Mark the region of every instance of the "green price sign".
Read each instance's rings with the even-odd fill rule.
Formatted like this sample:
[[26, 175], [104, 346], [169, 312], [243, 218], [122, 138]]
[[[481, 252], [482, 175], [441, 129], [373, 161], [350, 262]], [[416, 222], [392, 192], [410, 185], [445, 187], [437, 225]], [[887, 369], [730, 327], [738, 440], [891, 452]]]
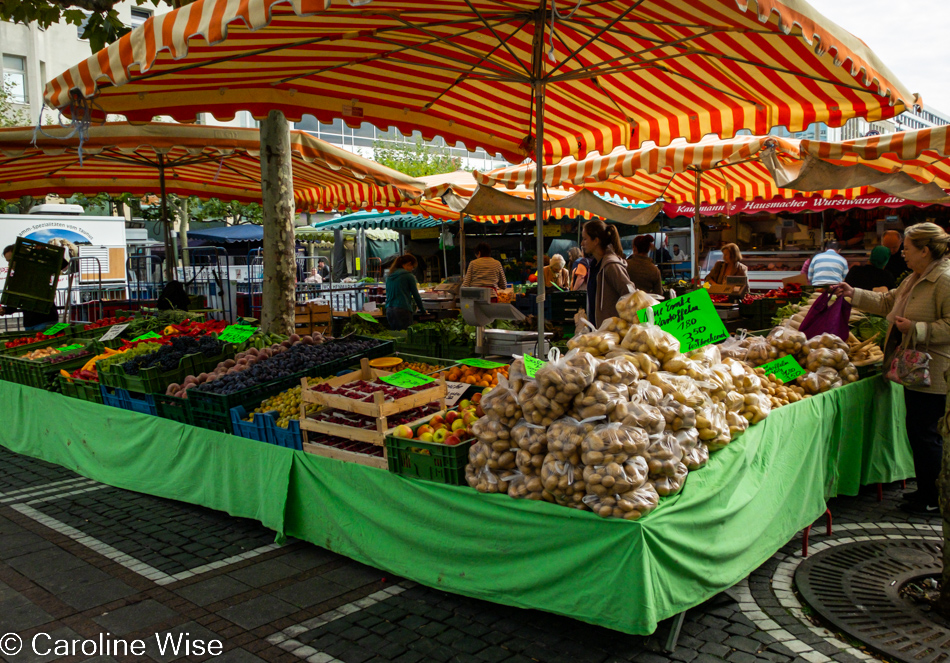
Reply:
[[42, 334], [48, 336], [53, 336], [69, 328], [70, 324], [65, 322], [55, 324], [48, 328]]
[[64, 346], [58, 349], [62, 353], [83, 348], [85, 346], [82, 344], [73, 344], [75, 345]]
[[780, 380], [784, 383], [787, 383], [802, 375], [806, 374], [807, 371], [797, 362], [793, 356], [789, 355], [762, 365], [761, 368], [765, 370], [766, 375], [774, 374]]
[[257, 331], [256, 327], [248, 325], [228, 325], [218, 336], [218, 340], [225, 342], [239, 344], [246, 341]]
[[[655, 324], [678, 339], [681, 345], [680, 352], [687, 353], [698, 348], [724, 340], [728, 337], [728, 333], [711, 300], [709, 293], [704, 289], [700, 289], [675, 299], [663, 302], [652, 307]], [[648, 310], [642, 310], [637, 313], [641, 323], [648, 323]]]
[[152, 331], [135, 338], [131, 342], [141, 341], [142, 340], [161, 339], [162, 336], [153, 331]]
[[375, 324], [379, 324], [378, 320], [375, 317], [368, 313], [356, 313], [355, 316], [359, 318], [363, 319]]
[[433, 378], [410, 369], [406, 369], [389, 375], [384, 376], [380, 376], [379, 380], [396, 387], [408, 389], [435, 382]]
[[534, 378], [537, 371], [546, 364], [546, 362], [526, 354], [524, 357], [525, 370], [528, 378]]
[[485, 369], [494, 369], [504, 367], [505, 364], [485, 360], [478, 358], [469, 358], [458, 361], [459, 364], [476, 368]]

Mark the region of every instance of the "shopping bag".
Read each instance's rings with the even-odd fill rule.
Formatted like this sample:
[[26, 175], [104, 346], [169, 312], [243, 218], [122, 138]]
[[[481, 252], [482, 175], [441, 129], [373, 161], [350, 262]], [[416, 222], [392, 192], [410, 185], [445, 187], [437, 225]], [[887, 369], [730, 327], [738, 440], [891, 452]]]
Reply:
[[799, 331], [805, 334], [808, 339], [826, 333], [830, 333], [846, 341], [849, 336], [849, 322], [851, 310], [851, 304], [842, 297], [838, 297], [829, 304], [831, 297], [828, 293], [822, 293], [814, 303], [800, 326]]
[[886, 379], [908, 387], [929, 387], [931, 383], [931, 377], [929, 367], [931, 356], [928, 352], [916, 350], [916, 345], [909, 347], [907, 338], [908, 334], [892, 360], [885, 376]]

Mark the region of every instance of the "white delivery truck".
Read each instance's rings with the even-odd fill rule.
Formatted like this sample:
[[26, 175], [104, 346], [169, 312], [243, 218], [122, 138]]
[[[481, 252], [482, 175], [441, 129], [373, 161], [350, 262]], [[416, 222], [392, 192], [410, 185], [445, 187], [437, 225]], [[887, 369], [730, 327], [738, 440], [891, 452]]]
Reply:
[[[97, 289], [101, 278], [102, 287], [111, 290], [124, 287], [126, 280], [126, 234], [125, 219], [121, 217], [95, 216], [82, 216], [83, 208], [76, 205], [39, 205], [32, 208], [28, 214], [0, 215], [0, 249], [14, 244], [18, 237], [66, 247], [68, 258], [81, 258], [78, 284], [74, 276], [73, 290], [86, 290]], [[0, 291], [5, 284], [8, 267], [5, 260], [0, 259]], [[67, 276], [61, 276], [58, 289], [64, 291], [67, 287]]]

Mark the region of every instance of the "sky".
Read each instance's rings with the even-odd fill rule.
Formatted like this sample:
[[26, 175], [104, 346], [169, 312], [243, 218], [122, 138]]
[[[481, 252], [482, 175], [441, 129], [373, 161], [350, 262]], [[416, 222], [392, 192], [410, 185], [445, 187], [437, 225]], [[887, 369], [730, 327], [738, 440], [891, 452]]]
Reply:
[[864, 41], [891, 71], [910, 91], [922, 95], [925, 109], [929, 106], [945, 115], [950, 113], [950, 6], [950, 0], [809, 0], [810, 4], [828, 18]]

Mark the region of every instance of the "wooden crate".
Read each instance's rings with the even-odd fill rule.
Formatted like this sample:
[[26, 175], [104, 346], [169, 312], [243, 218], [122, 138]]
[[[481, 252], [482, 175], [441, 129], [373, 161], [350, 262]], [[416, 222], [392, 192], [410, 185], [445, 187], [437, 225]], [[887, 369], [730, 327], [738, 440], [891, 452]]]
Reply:
[[325, 334], [329, 334], [332, 320], [332, 309], [330, 305], [320, 305], [310, 302], [302, 304], [295, 304], [295, 333], [302, 335], [310, 335], [316, 332]]
[[[300, 429], [348, 439], [384, 446], [386, 437], [392, 431], [387, 422], [388, 417], [439, 401], [441, 411], [445, 410], [446, 384], [444, 379], [439, 379], [434, 387], [388, 402], [380, 391], [374, 394], [374, 402], [357, 401], [344, 396], [313, 391], [309, 389], [307, 378], [302, 378]], [[361, 429], [343, 425], [317, 421], [306, 416], [306, 406], [309, 402], [338, 410], [375, 418], [377, 425], [376, 430]], [[371, 368], [368, 359], [364, 358], [361, 362], [361, 369], [325, 382], [335, 388], [357, 380], [371, 381], [391, 373]]]
[[[304, 452], [313, 454], [346, 462], [351, 462], [371, 467], [375, 467], [379, 469], [388, 470], [388, 459], [385, 452], [385, 446], [383, 456], [379, 457], [317, 443], [304, 442], [303, 447]], [[308, 433], [304, 432], [304, 438], [306, 439]]]

